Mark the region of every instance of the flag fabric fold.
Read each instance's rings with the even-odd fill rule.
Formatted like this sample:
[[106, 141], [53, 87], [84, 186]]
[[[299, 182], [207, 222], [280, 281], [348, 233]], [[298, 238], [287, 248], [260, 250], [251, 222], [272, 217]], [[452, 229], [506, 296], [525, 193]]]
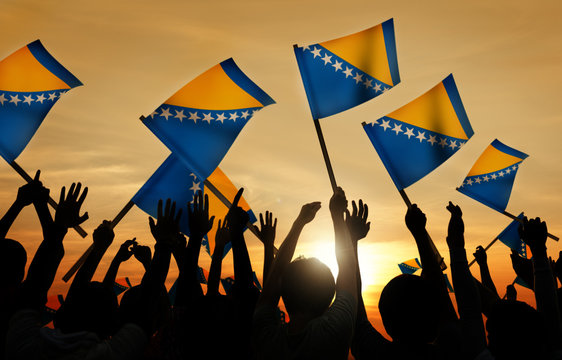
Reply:
[[45, 48], [40, 41], [36, 40], [15, 52], [0, 62], [0, 155], [9, 163], [15, 160], [27, 145], [54, 104], [64, 94], [69, 90], [82, 84], [79, 80], [57, 61]]
[[[520, 238], [518, 229], [519, 229], [520, 224], [517, 220], [513, 220], [497, 237], [501, 242], [511, 249], [516, 251], [521, 257], [525, 258], [529, 258], [530, 251], [527, 244]], [[524, 213], [523, 212], [516, 216], [520, 219], [523, 219]]]
[[205, 180], [217, 167], [244, 126], [256, 112], [268, 105], [275, 103], [273, 99], [244, 74], [238, 67], [232, 57], [211, 68], [187, 84], [166, 101], [148, 116], [143, 119], [143, 123], [199, 178]]
[[528, 155], [522, 152], [512, 148], [502, 143], [496, 139], [489, 145], [475, 163], [464, 180], [463, 184], [456, 190], [478, 201], [499, 212], [504, 212], [507, 206], [510, 196], [517, 171], [521, 163]]
[[411, 102], [391, 113], [368, 124], [364, 122], [363, 127], [396, 186], [400, 190], [408, 187], [428, 174], [444, 162], [455, 153], [471, 138], [474, 133], [469, 121], [452, 74], [427, 92]]
[[[192, 201], [196, 193], [200, 190], [209, 196], [209, 216], [216, 216], [213, 226], [202, 243], [209, 255], [214, 248], [214, 241], [219, 219], [223, 219], [229, 210], [215, 194], [204, 187], [204, 182], [191, 171], [172, 153], [168, 157], [132, 198], [133, 203], [153, 217], [157, 217], [157, 206], [160, 199], [165, 200], [169, 198], [176, 202], [176, 208], [182, 208], [182, 218], [180, 222], [180, 231], [189, 237], [189, 221], [187, 217], [187, 204]], [[238, 190], [222, 170], [218, 168], [209, 176], [208, 181], [216, 187], [222, 195], [232, 202]], [[242, 197], [238, 204], [249, 213], [252, 224], [257, 220], [246, 200]], [[225, 249], [225, 255], [230, 248], [230, 242]]]
[[295, 46], [294, 50], [303, 83], [313, 118], [320, 119], [346, 110], [361, 104], [385, 92], [400, 82], [396, 51], [394, 23], [392, 18], [383, 23], [357, 33], [329, 41], [302, 47]]

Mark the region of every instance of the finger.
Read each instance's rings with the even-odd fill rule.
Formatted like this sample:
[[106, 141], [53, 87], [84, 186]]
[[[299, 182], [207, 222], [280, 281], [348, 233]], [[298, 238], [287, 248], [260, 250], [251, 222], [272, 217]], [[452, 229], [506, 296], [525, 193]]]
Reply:
[[[261, 213], [259, 214], [260, 220], [260, 227], [262, 228], [264, 227], [264, 223], [263, 214]], [[266, 216], [267, 218], [267, 213]]]
[[149, 226], [151, 230], [151, 232], [154, 232], [155, 230], [155, 223], [153, 218], [149, 216], [148, 218], [149, 220]]
[[180, 221], [183, 209], [179, 209], [175, 219], [175, 223], [178, 224], [180, 223]]
[[204, 210], [207, 215], [209, 211], [209, 198], [207, 194], [205, 194], [204, 197]]
[[158, 220], [162, 218], [162, 206], [163, 202], [161, 198], [158, 202], [157, 213], [157, 218]]
[[241, 197], [244, 190], [244, 188], [240, 188], [235, 197], [232, 203], [231, 207], [235, 207], [238, 206], [238, 203]]
[[267, 212], [268, 217], [267, 222], [270, 226], [271, 225], [273, 224], [273, 216], [272, 212]]
[[212, 216], [209, 221], [209, 228], [212, 228], [214, 222], [215, 216]]
[[169, 215], [173, 218], [175, 216], [176, 212], [175, 213], [176, 207], [176, 203], [174, 202], [172, 202], [171, 209], [170, 208], [170, 213]]
[[78, 182], [76, 187], [75, 188], [73, 193], [72, 194], [72, 200], [75, 201], [77, 199], [80, 192], [81, 186], [82, 186], [80, 182]]
[[61, 191], [59, 201], [59, 205], [64, 201], [65, 197], [65, 187], [64, 185], [61, 189]]
[[366, 221], [368, 217], [368, 206], [365, 202], [364, 207], [364, 209], [363, 220]]
[[83, 203], [88, 193], [88, 187], [85, 187], [82, 193], [82, 194], [78, 200], [78, 206], [80, 207]]
[[276, 229], [277, 223], [277, 219], [276, 217], [273, 225], [274, 231]]
[[221, 229], [221, 219], [219, 219], [218, 222], [218, 229]]
[[363, 219], [364, 208], [362, 199], [360, 199], [359, 202], [358, 210], [358, 214], [359, 218]]
[[348, 221], [351, 216], [351, 215], [348, 209], [346, 209], [345, 212], [345, 219], [343, 220]]
[[169, 197], [166, 201], [165, 206], [164, 213], [164, 217], [169, 217], [170, 212], [171, 200]]
[[35, 181], [39, 181], [40, 174], [40, 170], [37, 170], [33, 180]]
[[358, 214], [356, 202], [354, 201], [352, 201], [352, 212], [353, 216], [356, 216]]
[[74, 191], [74, 189], [76, 185], [75, 183], [72, 183], [68, 191], [67, 198], [70, 199], [72, 198]]

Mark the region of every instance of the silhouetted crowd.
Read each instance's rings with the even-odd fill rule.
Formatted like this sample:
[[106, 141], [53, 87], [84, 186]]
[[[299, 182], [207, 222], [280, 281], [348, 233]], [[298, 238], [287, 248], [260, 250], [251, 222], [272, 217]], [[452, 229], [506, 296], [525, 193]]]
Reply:
[[[149, 226], [155, 242], [152, 249], [129, 239], [121, 245], [102, 282], [91, 281], [97, 267], [114, 238], [111, 222], [105, 221], [93, 232], [93, 244], [54, 317], [54, 328], [45, 326], [43, 315], [48, 293], [64, 253], [64, 238], [69, 229], [83, 223], [89, 216], [80, 210], [88, 191], [78, 183], [61, 189], [59, 201], [53, 217], [48, 207], [49, 191], [41, 184], [38, 171], [34, 180], [19, 188], [16, 199], [0, 221], [1, 331], [3, 356], [8, 359], [347, 359], [350, 353], [357, 359], [562, 359], [559, 290], [555, 274], [562, 282], [562, 258], [555, 262], [548, 257], [546, 249], [547, 227], [539, 218], [522, 221], [519, 233], [532, 252], [532, 259], [522, 258], [514, 252], [510, 257], [516, 273], [534, 289], [537, 309], [519, 301], [514, 286], [508, 286], [505, 300], [501, 299], [491, 277], [484, 249], [479, 247], [474, 255], [480, 268], [481, 282], [473, 277], [468, 265], [461, 208], [451, 203], [446, 207], [450, 214], [447, 239], [457, 311], [453, 305], [442, 270], [442, 263], [426, 230], [426, 216], [415, 204], [407, 210], [405, 221], [417, 245], [423, 270], [421, 276], [402, 274], [388, 282], [381, 293], [378, 306], [385, 329], [392, 340], [385, 339], [369, 322], [361, 292], [361, 278], [358, 260], [358, 243], [370, 230], [367, 203], [353, 201], [350, 210], [343, 189], [337, 188], [329, 202], [335, 237], [335, 251], [339, 272], [336, 280], [326, 265], [314, 258], [293, 258], [300, 234], [321, 207], [320, 201], [304, 205], [278, 250], [274, 246], [277, 221], [269, 211], [261, 215], [257, 233], [264, 246], [263, 291], [258, 290], [244, 237], [250, 216], [238, 204], [242, 190], [237, 195], [225, 219], [210, 217], [208, 196], [197, 192], [185, 215], [168, 199], [159, 200], [157, 219], [149, 218]], [[41, 225], [43, 238], [25, 274], [27, 252], [19, 242], [5, 237], [22, 208], [32, 204], [35, 208]], [[120, 264], [133, 256], [142, 264], [145, 271], [140, 284], [127, 290], [119, 302], [113, 287]], [[198, 262], [202, 241], [217, 220], [218, 225], [206, 293], [201, 288]], [[226, 296], [219, 292], [223, 254], [226, 246], [233, 248], [234, 281]], [[172, 255], [179, 269], [173, 305], [165, 285]], [[179, 230], [179, 223], [189, 221], [189, 240]], [[281, 299], [289, 318], [278, 307]]]

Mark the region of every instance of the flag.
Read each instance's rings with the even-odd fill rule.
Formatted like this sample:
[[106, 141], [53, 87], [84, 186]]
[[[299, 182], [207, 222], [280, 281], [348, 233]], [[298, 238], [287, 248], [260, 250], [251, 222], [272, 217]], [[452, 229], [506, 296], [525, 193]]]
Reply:
[[449, 292], [450, 293], [454, 293], [454, 290], [452, 285], [447, 275], [447, 274], [443, 273], [444, 277], [447, 288]]
[[230, 58], [208, 70], [187, 84], [166, 101], [147, 117], [143, 119], [144, 124], [199, 178], [205, 180], [217, 167], [244, 126], [257, 111], [268, 105], [273, 104], [274, 100], [246, 76]]
[[527, 288], [531, 290], [533, 290], [533, 287], [530, 285], [520, 277], [518, 275], [514, 281], [514, 283]]
[[70, 89], [83, 84], [65, 68], [44, 48], [40, 41], [36, 40], [15, 52], [0, 62], [0, 155], [9, 163], [15, 160], [24, 149], [35, 133], [51, 108], [60, 97]]
[[344, 111], [361, 104], [385, 92], [400, 82], [396, 51], [394, 23], [392, 18], [383, 23], [357, 33], [336, 39], [312, 45], [301, 47], [295, 46], [294, 50], [303, 83], [313, 118], [320, 119]]
[[[518, 229], [520, 224], [517, 220], [513, 220], [497, 237], [499, 240], [511, 249], [517, 251], [520, 256], [526, 259], [530, 257], [530, 250], [525, 242], [520, 238]], [[523, 219], [524, 215], [523, 212], [518, 215], [518, 219]]]
[[127, 277], [123, 277], [125, 278], [120, 278], [115, 280], [113, 288], [115, 295], [118, 296], [126, 291], [130, 288], [132, 287], [132, 285], [129, 278]]
[[[63, 303], [64, 301], [62, 295], [53, 295], [47, 296], [47, 301], [42, 310], [41, 315], [41, 325], [44, 326], [52, 322], [54, 319], [56, 313]], [[52, 328], [54, 326], [48, 326]]]
[[521, 163], [528, 155], [510, 147], [502, 143], [496, 139], [489, 145], [478, 159], [469, 172], [462, 184], [457, 190], [462, 193], [490, 207], [495, 210], [503, 213], [507, 206], [517, 171]]
[[416, 259], [411, 259], [398, 264], [398, 266], [400, 270], [403, 274], [413, 274], [422, 269], [421, 263], [420, 263], [418, 258], [414, 258]]
[[[161, 199], [165, 200], [169, 198], [176, 202], [176, 209], [182, 208], [182, 217], [180, 221], [180, 231], [189, 237], [189, 222], [187, 218], [187, 204], [192, 201], [195, 194], [201, 190], [209, 196], [209, 216], [215, 216], [213, 227], [202, 242], [209, 255], [214, 247], [214, 240], [219, 219], [224, 218], [229, 209], [210, 191], [205, 191], [204, 182], [191, 171], [172, 153], [162, 164], [132, 198], [133, 203], [151, 216], [156, 217], [158, 202]], [[238, 190], [218, 167], [208, 179], [228, 200], [232, 202]], [[242, 196], [238, 205], [248, 212], [251, 222], [256, 222], [256, 217], [248, 204]], [[225, 249], [225, 254], [230, 248], [230, 242]]]
[[416, 99], [395, 111], [369, 124], [364, 123], [363, 127], [396, 186], [400, 190], [404, 189], [417, 181], [435, 169], [451, 156], [474, 135], [452, 74], [430, 90]]

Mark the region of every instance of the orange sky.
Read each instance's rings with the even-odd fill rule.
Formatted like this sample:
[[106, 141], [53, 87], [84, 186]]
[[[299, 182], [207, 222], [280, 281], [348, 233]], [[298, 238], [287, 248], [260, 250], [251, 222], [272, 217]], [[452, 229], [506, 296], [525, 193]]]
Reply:
[[[463, 207], [468, 251], [491, 241], [511, 220], [455, 191], [479, 154], [495, 138], [530, 155], [518, 173], [508, 211], [544, 217], [552, 234], [562, 235], [561, 208], [561, 117], [557, 99], [562, 91], [562, 64], [560, 52], [562, 2], [544, 0], [539, 5], [524, 1], [465, 2], [431, 1], [268, 1], [97, 1], [93, 2], [5, 0], [0, 3], [0, 59], [39, 37], [47, 49], [86, 85], [71, 91], [55, 105], [18, 161], [30, 173], [42, 168], [44, 183], [56, 194], [61, 186], [78, 179], [91, 188], [85, 206], [91, 216], [84, 226], [90, 234], [103, 219], [112, 219], [165, 158], [169, 152], [137, 118], [152, 111], [187, 82], [224, 59], [233, 57], [242, 69], [278, 102], [250, 120], [220, 166], [236, 185], [246, 187], [245, 196], [256, 213], [271, 209], [279, 219], [277, 245], [281, 242], [303, 203], [319, 200], [324, 204], [315, 221], [305, 229], [297, 253], [335, 263], [331, 250], [333, 239], [327, 205], [331, 190], [291, 45], [315, 43], [350, 34], [394, 17], [401, 83], [386, 94], [350, 110], [321, 121], [338, 183], [346, 190], [349, 199], [363, 198], [371, 208], [372, 231], [360, 246], [365, 296], [373, 319], [382, 286], [398, 273], [397, 263], [417, 256], [417, 250], [404, 225], [405, 206], [360, 125], [391, 112], [431, 88], [448, 74], [453, 73], [475, 134], [459, 152], [438, 169], [406, 190], [428, 215], [428, 229], [441, 253], [448, 259], [444, 238], [449, 215], [444, 205], [450, 200]], [[136, 236], [142, 243], [151, 244], [145, 213], [135, 207], [116, 229], [117, 236], [96, 276], [101, 278], [122, 240]], [[490, 271], [501, 294], [514, 277], [506, 247], [498, 243], [489, 252]], [[40, 241], [39, 225], [31, 208], [24, 211], [8, 236], [22, 241], [31, 255]], [[0, 208], [8, 209], [22, 180], [4, 161], [0, 165]], [[66, 240], [66, 253], [58, 279], [91, 243], [71, 233]], [[255, 236], [246, 236], [255, 270], [261, 275], [263, 249]], [[118, 274], [138, 281], [141, 267], [131, 259]], [[232, 274], [231, 257], [227, 257], [222, 275]], [[561, 245], [548, 241], [550, 254], [557, 255]], [[533, 301], [531, 292], [518, 288], [523, 299]], [[208, 269], [210, 258], [202, 252], [201, 265]], [[52, 292], [66, 289], [59, 279]], [[173, 265], [168, 280], [173, 280], [177, 273]]]

